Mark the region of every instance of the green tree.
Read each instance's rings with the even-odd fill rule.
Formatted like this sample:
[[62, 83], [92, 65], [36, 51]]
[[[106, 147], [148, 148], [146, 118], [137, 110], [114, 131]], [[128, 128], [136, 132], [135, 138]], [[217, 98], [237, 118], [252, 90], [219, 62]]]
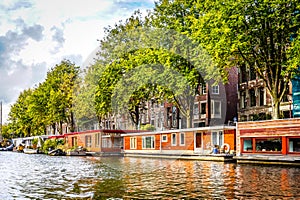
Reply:
[[48, 122], [56, 123], [59, 125], [58, 128], [60, 134], [62, 134], [62, 124], [66, 122], [69, 128], [72, 133], [75, 129], [74, 112], [73, 108], [74, 102], [73, 103], [74, 96], [74, 90], [76, 87], [76, 80], [79, 74], [79, 67], [72, 63], [68, 60], [64, 60], [59, 64], [58, 64], [48, 72], [46, 80], [46, 84], [49, 86], [50, 94], [47, 106], [48, 112]]
[[[166, 70], [163, 74], [166, 75], [168, 70], [174, 71], [180, 74], [179, 76], [186, 79], [179, 79], [175, 82], [188, 90], [179, 90], [172, 93], [172, 88], [162, 87], [156, 83], [151, 82], [146, 82], [134, 91], [132, 91], [132, 95], [129, 99], [129, 112], [135, 118], [134, 122], [138, 124], [139, 112], [143, 107], [144, 102], [152, 98], [161, 99], [161, 94], [165, 95], [162, 99], [169, 99], [180, 107], [180, 111], [187, 119], [189, 128], [191, 125], [192, 107], [194, 98], [199, 84], [203, 82], [202, 76], [200, 72], [208, 62], [208, 58], [204, 54], [199, 56], [203, 51], [199, 46], [188, 38], [171, 30], [161, 29], [157, 29], [148, 26], [148, 17], [144, 21], [138, 16], [131, 16], [123, 25], [122, 23], [112, 28], [107, 29], [107, 37], [102, 40], [100, 45], [101, 49], [99, 53], [101, 59], [105, 60], [106, 64], [106, 68], [99, 81], [96, 95], [97, 111], [104, 115], [107, 113], [112, 112], [111, 107], [111, 97], [114, 91], [123, 94], [129, 88], [120, 86], [116, 87], [118, 83], [125, 75], [139, 66], [154, 65], [164, 66]], [[145, 71], [139, 76], [134, 76], [141, 81], [148, 77], [157, 77], [149, 71]], [[198, 68], [192, 63], [192, 59], [196, 54], [203, 62]], [[146, 92], [145, 88], [152, 89], [152, 93]], [[131, 80], [136, 83], [139, 80]], [[156, 85], [155, 87], [149, 86], [152, 84]], [[168, 79], [167, 75], [164, 80]]]
[[209, 52], [218, 68], [221, 73], [223, 79], [226, 80], [226, 72], [228, 67], [245, 65], [254, 70], [263, 81], [272, 98], [273, 118], [279, 118], [279, 108], [281, 100], [286, 92], [287, 86], [294, 74], [297, 73], [299, 64], [299, 54], [295, 52], [299, 49], [299, 13], [300, 5], [297, 0], [260, 0], [256, 1], [244, 0], [211, 1], [207, 0], [202, 1], [160, 0], [156, 5], [154, 13], [155, 22], [160, 25], [169, 27], [190, 36], [200, 43]]
[[30, 97], [32, 94], [32, 89], [27, 89], [20, 93], [20, 94], [17, 100], [11, 107], [9, 115], [9, 120], [10, 122], [9, 127], [15, 136], [20, 137], [26, 137], [31, 136], [32, 126], [32, 118], [29, 113], [28, 108], [30, 105]]
[[95, 96], [98, 83], [101, 73], [104, 68], [99, 62], [96, 62], [85, 69], [83, 73], [83, 77], [78, 85], [79, 87], [74, 99], [74, 112], [79, 126], [80, 125], [86, 122], [94, 119], [97, 118], [100, 126], [101, 122], [101, 118], [97, 113], [96, 111]]

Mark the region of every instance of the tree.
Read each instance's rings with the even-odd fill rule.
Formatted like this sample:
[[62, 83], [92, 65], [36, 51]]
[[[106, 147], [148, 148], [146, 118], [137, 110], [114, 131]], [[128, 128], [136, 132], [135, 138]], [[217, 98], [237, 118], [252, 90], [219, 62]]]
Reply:
[[[192, 109], [194, 98], [199, 84], [203, 82], [201, 71], [203, 71], [204, 67], [208, 62], [208, 58], [198, 44], [193, 42], [185, 36], [177, 33], [172, 30], [161, 29], [157, 29], [147, 26], [147, 19], [145, 23], [139, 18], [133, 16], [123, 24], [117, 25], [113, 28], [107, 29], [108, 36], [101, 41], [101, 50], [99, 53], [101, 59], [105, 60], [106, 64], [106, 68], [102, 74], [98, 86], [96, 95], [97, 111], [103, 115], [107, 113], [112, 112], [111, 107], [111, 97], [114, 90], [122, 94], [122, 90], [127, 90], [127, 87], [116, 87], [119, 81], [125, 77], [126, 73], [129, 73], [139, 66], [156, 65], [164, 66], [166, 70], [163, 74], [167, 75], [167, 70], [178, 73], [180, 78], [184, 77], [185, 80], [177, 81], [177, 88], [180, 84], [188, 90], [178, 90], [172, 94], [172, 88], [160, 87], [149, 87], [150, 82], [146, 82], [134, 91], [132, 91], [132, 95], [129, 99], [130, 106], [128, 106], [130, 114], [134, 114], [134, 121], [137, 126], [139, 112], [142, 108], [143, 102], [152, 98], [157, 98], [156, 91], [159, 95], [163, 93], [157, 89], [164, 89], [165, 99], [172, 96], [172, 102], [179, 106], [182, 114], [187, 118], [189, 127], [191, 126], [192, 118]], [[136, 77], [142, 81], [147, 77], [151, 76], [151, 70], [143, 73]], [[148, 95], [142, 87], [153, 88], [152, 96]], [[196, 55], [200, 64], [196, 67], [192, 59]], [[152, 78], [157, 76], [152, 74]], [[166, 76], [163, 80], [168, 80]]]
[[47, 106], [48, 112], [48, 122], [55, 123], [59, 123], [59, 133], [62, 134], [62, 124], [66, 123], [72, 133], [75, 129], [74, 113], [73, 108], [74, 90], [76, 86], [76, 80], [78, 77], [79, 71], [79, 67], [72, 63], [68, 60], [64, 60], [59, 64], [58, 64], [48, 72], [46, 80], [46, 84], [49, 86], [50, 94]]
[[104, 67], [98, 62], [96, 62], [84, 70], [84, 72], [82, 80], [77, 80], [81, 82], [78, 85], [79, 87], [74, 99], [74, 109], [75, 115], [77, 119], [78, 125], [80, 125], [87, 121], [89, 121], [95, 118], [97, 118], [100, 126], [101, 128], [101, 117], [97, 114], [96, 109], [95, 96], [98, 83], [101, 74]]
[[30, 95], [31, 97], [33, 91], [31, 89], [27, 89], [20, 93], [20, 94], [17, 100], [11, 107], [9, 115], [9, 120], [10, 122], [9, 127], [15, 136], [22, 137], [27, 137], [31, 136], [32, 126], [32, 118], [29, 113], [28, 108], [30, 104]]
[[[299, 57], [295, 50], [299, 49], [299, 9], [300, 3], [296, 0], [264, 0], [253, 1], [243, 0], [211, 1], [207, 0], [201, 1], [161, 0], [156, 5], [154, 15], [160, 20], [161, 24], [171, 27], [190, 36], [200, 43], [209, 53], [212, 57], [222, 75], [226, 75], [227, 68], [234, 66], [240, 66], [245, 64], [252, 68], [263, 81], [272, 98], [272, 117], [275, 119], [279, 118], [279, 109], [280, 103], [286, 91], [287, 86], [294, 74], [298, 73]], [[178, 9], [183, 7], [185, 11]], [[180, 14], [180, 18], [176, 17]]]

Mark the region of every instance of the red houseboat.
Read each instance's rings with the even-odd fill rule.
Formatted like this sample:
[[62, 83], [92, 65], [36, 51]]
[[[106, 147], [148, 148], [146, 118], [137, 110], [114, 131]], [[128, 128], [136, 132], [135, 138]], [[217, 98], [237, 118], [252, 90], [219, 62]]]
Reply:
[[[160, 157], [171, 157], [177, 156], [195, 159], [196, 155], [198, 159], [209, 160], [218, 160], [223, 161], [235, 152], [235, 126], [215, 126], [213, 127], [203, 127], [188, 129], [181, 129], [153, 132], [131, 133], [121, 134], [124, 138], [124, 156]], [[212, 152], [215, 148], [216, 152]]]

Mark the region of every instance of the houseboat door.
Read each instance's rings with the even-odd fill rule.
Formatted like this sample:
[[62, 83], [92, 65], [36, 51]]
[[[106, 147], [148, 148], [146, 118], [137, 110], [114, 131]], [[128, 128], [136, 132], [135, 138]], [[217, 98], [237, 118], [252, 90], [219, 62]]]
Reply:
[[196, 132], [195, 135], [195, 145], [194, 143], [195, 147], [194, 151], [199, 153], [202, 152], [202, 133], [198, 132]]

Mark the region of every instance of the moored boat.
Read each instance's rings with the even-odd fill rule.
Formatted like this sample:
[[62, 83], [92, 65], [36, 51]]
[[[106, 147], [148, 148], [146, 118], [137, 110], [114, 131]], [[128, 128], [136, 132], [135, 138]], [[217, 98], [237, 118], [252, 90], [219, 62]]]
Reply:
[[0, 151], [12, 151], [14, 146], [14, 144], [10, 144], [9, 146], [2, 148], [0, 148]]
[[38, 153], [38, 149], [36, 149], [24, 148], [23, 151], [25, 154], [37, 154]]
[[63, 150], [59, 149], [55, 149], [53, 150], [48, 152], [48, 155], [55, 156], [65, 156], [66, 154]]

